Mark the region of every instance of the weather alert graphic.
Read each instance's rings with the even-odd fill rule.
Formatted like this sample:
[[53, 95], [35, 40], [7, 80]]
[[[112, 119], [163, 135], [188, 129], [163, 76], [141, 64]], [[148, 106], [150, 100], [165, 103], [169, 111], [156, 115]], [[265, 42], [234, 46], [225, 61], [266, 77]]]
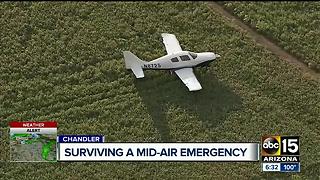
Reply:
[[26, 161], [42, 162], [53, 161], [57, 161], [56, 156], [56, 148], [57, 126], [57, 122], [11, 122], [10, 125], [10, 156], [11, 161], [19, 161], [17, 162]]

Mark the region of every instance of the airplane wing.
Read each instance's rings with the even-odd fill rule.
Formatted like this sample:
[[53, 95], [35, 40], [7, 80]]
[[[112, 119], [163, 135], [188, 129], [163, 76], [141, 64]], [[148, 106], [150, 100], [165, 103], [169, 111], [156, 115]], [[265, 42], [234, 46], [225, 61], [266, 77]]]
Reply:
[[183, 68], [181, 69], [175, 71], [175, 72], [187, 87], [188, 87], [189, 91], [196, 91], [202, 89], [202, 88], [196, 77], [193, 72], [193, 69], [191, 68]]
[[162, 33], [161, 35], [163, 39], [163, 42], [166, 48], [167, 53], [170, 54], [181, 51], [183, 50], [181, 48], [179, 42], [174, 34]]

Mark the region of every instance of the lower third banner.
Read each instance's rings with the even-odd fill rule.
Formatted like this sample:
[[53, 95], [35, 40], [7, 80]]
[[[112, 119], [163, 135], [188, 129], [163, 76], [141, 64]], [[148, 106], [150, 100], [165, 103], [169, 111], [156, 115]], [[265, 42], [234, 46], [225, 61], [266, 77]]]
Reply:
[[259, 143], [59, 143], [59, 161], [259, 161]]

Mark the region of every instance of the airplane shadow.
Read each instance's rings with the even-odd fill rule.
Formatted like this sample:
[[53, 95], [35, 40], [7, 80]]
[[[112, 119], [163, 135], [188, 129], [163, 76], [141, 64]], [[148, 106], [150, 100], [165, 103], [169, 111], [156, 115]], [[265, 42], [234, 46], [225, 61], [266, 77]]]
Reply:
[[147, 71], [145, 71], [145, 78], [141, 79], [135, 79], [135, 85], [138, 90], [139, 95], [147, 107], [149, 113], [154, 121], [154, 125], [159, 132], [161, 137], [161, 141], [166, 142], [171, 142], [175, 140], [170, 136], [170, 132], [166, 115], [166, 111], [168, 110], [168, 104], [177, 106], [186, 110], [186, 112], [192, 113], [200, 119], [205, 126], [204, 128], [209, 128], [216, 127], [225, 121], [228, 112], [241, 108], [241, 98], [231, 91], [232, 90], [218, 80], [213, 73], [207, 72], [209, 71], [195, 69], [194, 73], [204, 89], [200, 90], [201, 91], [190, 92], [180, 79], [175, 74], [170, 75], [164, 71], [159, 72], [158, 76], [151, 74]]

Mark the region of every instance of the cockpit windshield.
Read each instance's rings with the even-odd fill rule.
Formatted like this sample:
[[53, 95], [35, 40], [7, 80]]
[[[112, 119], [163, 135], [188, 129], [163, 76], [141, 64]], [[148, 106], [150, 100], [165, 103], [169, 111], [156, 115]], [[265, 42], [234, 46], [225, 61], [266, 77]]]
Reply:
[[197, 54], [192, 52], [189, 52], [190, 56], [194, 59], [198, 58], [197, 57]]

